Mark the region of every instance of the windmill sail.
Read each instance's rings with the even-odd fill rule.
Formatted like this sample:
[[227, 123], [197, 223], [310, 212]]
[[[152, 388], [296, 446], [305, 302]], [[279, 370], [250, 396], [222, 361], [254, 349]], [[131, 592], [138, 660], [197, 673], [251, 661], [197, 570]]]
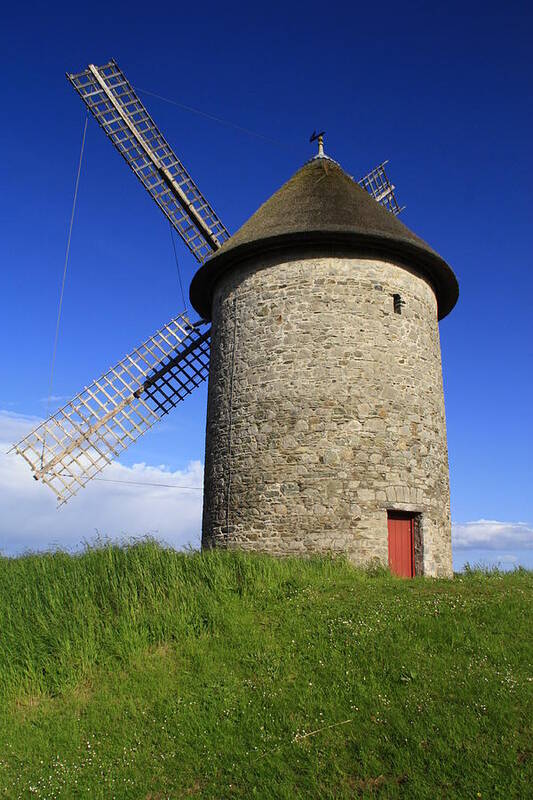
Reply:
[[358, 181], [359, 185], [363, 188], [379, 203], [387, 210], [397, 216], [404, 208], [399, 206], [394, 192], [396, 187], [391, 183], [386, 172], [385, 166], [389, 161], [384, 161], [364, 177]]
[[203, 382], [208, 376], [210, 327], [202, 332], [198, 326], [193, 326], [185, 315], [181, 315], [153, 335], [13, 447], [31, 466], [36, 480], [40, 480], [53, 490], [60, 504], [65, 502], [115, 458]]
[[114, 60], [100, 67], [92, 65], [78, 74], [68, 74], [67, 77], [108, 137], [177, 231], [197, 260], [202, 263], [229, 238], [229, 233], [215, 212], [201, 192], [156, 125], [132, 86]]

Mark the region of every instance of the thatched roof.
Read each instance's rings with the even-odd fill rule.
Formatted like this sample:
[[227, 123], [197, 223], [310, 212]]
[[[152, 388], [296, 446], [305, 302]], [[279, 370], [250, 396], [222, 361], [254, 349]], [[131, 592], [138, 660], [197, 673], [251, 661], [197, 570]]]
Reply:
[[375, 255], [405, 264], [414, 269], [430, 281], [436, 293], [440, 319], [450, 312], [458, 299], [458, 285], [454, 273], [443, 259], [399, 220], [378, 203], [333, 161], [327, 158], [316, 158], [306, 164], [268, 200], [253, 215], [197, 272], [191, 284], [190, 295], [192, 304], [204, 318], [210, 318], [214, 286], [220, 276], [243, 260], [273, 250], [283, 250], [306, 244], [316, 247], [318, 252], [325, 247], [337, 245], [361, 255]]

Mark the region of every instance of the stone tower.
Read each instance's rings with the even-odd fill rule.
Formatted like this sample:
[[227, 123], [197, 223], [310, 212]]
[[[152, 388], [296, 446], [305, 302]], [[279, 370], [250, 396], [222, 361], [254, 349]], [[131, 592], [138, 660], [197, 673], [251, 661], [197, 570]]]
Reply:
[[306, 164], [250, 218], [196, 274], [191, 285], [191, 300], [198, 313], [212, 321], [202, 546], [220, 546], [282, 554], [343, 553], [361, 565], [375, 559], [385, 564], [389, 556], [388, 520], [400, 511], [413, 521], [413, 574], [451, 575], [451, 534], [447, 448], [438, 321], [448, 314], [458, 299], [457, 278], [442, 258], [362, 189], [331, 159], [319, 156]]

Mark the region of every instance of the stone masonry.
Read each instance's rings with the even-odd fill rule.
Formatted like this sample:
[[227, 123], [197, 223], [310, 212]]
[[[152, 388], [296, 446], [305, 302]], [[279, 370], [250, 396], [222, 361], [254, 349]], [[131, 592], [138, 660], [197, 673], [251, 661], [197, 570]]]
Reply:
[[[436, 295], [430, 283], [417, 272], [389, 257], [360, 257], [348, 248], [330, 246], [325, 254], [314, 255], [301, 245], [246, 260], [220, 277], [215, 287], [212, 306], [212, 338], [208, 406], [203, 534], [203, 546], [235, 547], [280, 554], [343, 553], [359, 565], [376, 560], [388, 564], [387, 510], [398, 509], [417, 513], [416, 571], [443, 577], [451, 574], [451, 534], [446, 433]], [[392, 294], [399, 294], [404, 303], [399, 314], [394, 311]]]

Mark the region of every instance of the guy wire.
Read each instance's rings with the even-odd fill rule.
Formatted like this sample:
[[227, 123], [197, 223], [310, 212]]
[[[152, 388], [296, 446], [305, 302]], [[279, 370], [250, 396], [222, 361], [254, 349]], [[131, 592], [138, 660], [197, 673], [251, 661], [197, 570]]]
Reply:
[[[55, 363], [57, 351], [60, 324], [67, 271], [72, 233], [76, 207], [79, 184], [84, 151], [88, 119], [88, 112], [85, 117], [79, 161], [77, 171], [73, 201], [70, 219], [61, 285], [57, 317], [50, 372], [49, 389], [47, 400], [45, 419], [49, 417], [50, 404], [52, 393]], [[46, 427], [43, 434], [43, 443], [41, 457], [41, 470], [43, 465], [44, 457], [46, 433]]]
[[175, 242], [173, 229], [172, 225], [169, 219], [169, 225], [170, 233], [174, 255], [178, 277], [179, 284], [183, 305], [186, 313], [188, 314], [188, 309], [184, 291], [183, 287], [181, 274], [177, 252]]
[[193, 107], [186, 105], [175, 100], [168, 98], [147, 90], [135, 87], [136, 91], [153, 97], [194, 114], [198, 115], [239, 131], [271, 143], [285, 149], [296, 150], [295, 146], [281, 141], [274, 138], [258, 132], [239, 125], [223, 118], [221, 118]]

